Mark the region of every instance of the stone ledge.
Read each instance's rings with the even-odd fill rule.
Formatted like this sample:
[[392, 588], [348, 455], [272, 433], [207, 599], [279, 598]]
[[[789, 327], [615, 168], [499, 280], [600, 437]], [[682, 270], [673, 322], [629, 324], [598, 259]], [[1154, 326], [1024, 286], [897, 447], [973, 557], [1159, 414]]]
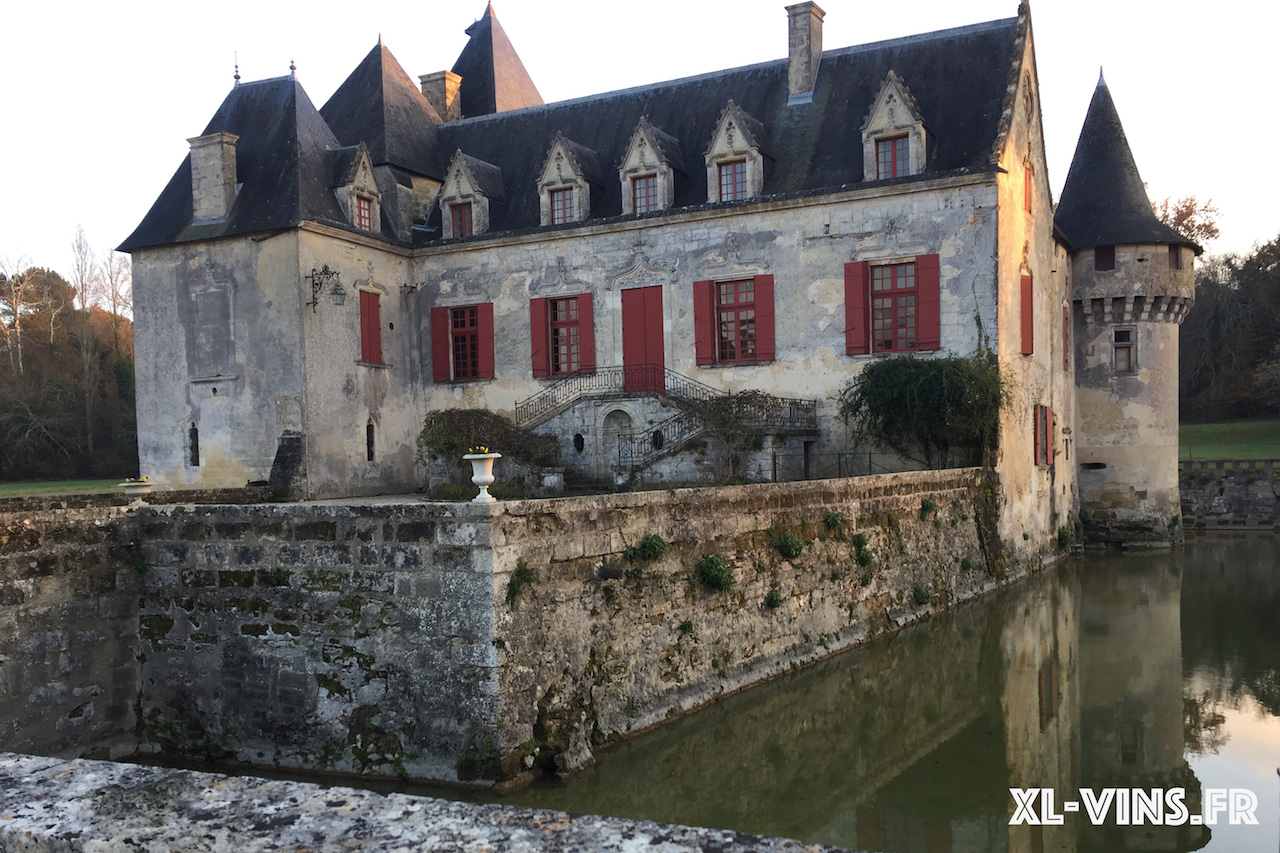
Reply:
[[767, 853], [816, 853], [843, 849], [731, 832], [497, 805], [477, 805], [400, 794], [382, 795], [357, 789], [95, 761], [57, 759], [0, 753], [0, 853], [45, 853], [104, 850], [251, 853], [270, 851], [375, 851], [390, 853], [440, 849], [512, 851], [645, 851], [651, 853], [716, 850]]

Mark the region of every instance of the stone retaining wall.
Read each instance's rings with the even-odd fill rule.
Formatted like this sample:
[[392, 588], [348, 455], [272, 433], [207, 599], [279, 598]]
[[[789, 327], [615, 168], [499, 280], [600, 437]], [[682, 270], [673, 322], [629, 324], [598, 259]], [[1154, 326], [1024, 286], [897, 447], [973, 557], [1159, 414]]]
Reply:
[[140, 581], [136, 531], [128, 521], [128, 508], [107, 506], [0, 514], [0, 744], [4, 749], [39, 752], [48, 755], [113, 757], [134, 752], [135, 705], [140, 669], [137, 657], [137, 598]]
[[1280, 459], [1236, 460], [1183, 461], [1179, 463], [1179, 479], [1184, 523], [1190, 528], [1223, 528], [1256, 527], [1271, 528], [1280, 526]]

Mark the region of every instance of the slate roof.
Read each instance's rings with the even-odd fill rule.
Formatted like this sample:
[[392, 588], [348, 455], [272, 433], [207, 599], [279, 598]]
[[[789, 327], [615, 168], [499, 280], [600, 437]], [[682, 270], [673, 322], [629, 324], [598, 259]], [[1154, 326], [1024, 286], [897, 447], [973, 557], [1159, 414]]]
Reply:
[[787, 59], [520, 110], [464, 119], [438, 128], [446, 150], [459, 150], [501, 167], [507, 205], [499, 217], [491, 216], [490, 232], [527, 229], [539, 226], [539, 202], [536, 187], [550, 142], [558, 132], [595, 152], [606, 174], [598, 193], [593, 187], [592, 209], [600, 216], [621, 215], [621, 186], [615, 175], [642, 115], [686, 152], [685, 172], [675, 175], [674, 208], [706, 205], [706, 171], [701, 162], [730, 98], [758, 123], [773, 159], [765, 166], [764, 195], [809, 194], [863, 182], [861, 126], [890, 69], [909, 86], [931, 137], [926, 169], [932, 174], [993, 169], [1010, 72], [1021, 53], [1018, 17], [971, 26], [823, 52], [812, 104], [788, 106]]
[[353, 145], [363, 141], [368, 148], [373, 166], [392, 165], [420, 175], [442, 179], [443, 173], [436, 125], [443, 121], [380, 39], [378, 43], [320, 110], [320, 114], [343, 145]]
[[1104, 245], [1146, 243], [1185, 245], [1201, 251], [1198, 245], [1158, 219], [1152, 209], [1108, 87], [1101, 75], [1088, 110], [1055, 216], [1055, 224], [1075, 250]]
[[471, 38], [451, 70], [462, 77], [459, 90], [462, 117], [471, 117], [518, 109], [543, 104], [542, 98], [489, 4], [484, 15], [465, 31]]
[[222, 131], [239, 135], [236, 150], [238, 180], [242, 185], [226, 221], [196, 226], [192, 225], [192, 189], [189, 154], [138, 227], [119, 248], [122, 252], [150, 246], [285, 228], [306, 220], [350, 228], [329, 185], [334, 166], [332, 150], [341, 146], [296, 79], [290, 76], [237, 85], [227, 96], [201, 135]]
[[[765, 163], [764, 196], [816, 194], [863, 183], [861, 124], [891, 69], [909, 86], [930, 135], [926, 175], [895, 179], [900, 183], [951, 173], [993, 170], [1007, 117], [1002, 118], [1009, 81], [1017, 78], [1025, 16], [823, 53], [812, 103], [788, 106], [787, 59], [552, 104], [505, 111], [437, 125], [438, 118], [381, 41], [319, 112], [292, 77], [236, 86], [203, 132], [227, 131], [238, 135], [238, 175], [243, 187], [226, 222], [193, 229], [189, 156], [143, 221], [120, 248], [124, 251], [187, 240], [290, 227], [308, 219], [353, 231], [329, 187], [334, 171], [351, 155], [332, 152], [364, 141], [375, 165], [390, 164], [402, 184], [405, 171], [443, 178], [454, 150], [498, 168], [506, 205], [491, 210], [490, 233], [539, 228], [538, 180], [555, 134], [563, 134], [591, 174], [593, 218], [621, 216], [621, 187], [616, 175], [641, 116], [647, 116], [666, 152], [685, 162], [675, 175], [674, 208], [705, 206], [708, 193], [703, 156], [730, 99], [754, 120], [751, 128], [773, 159]], [[496, 61], [511, 48], [490, 10], [471, 30], [472, 40], [455, 70], [487, 33]], [[420, 243], [439, 235], [439, 206], [431, 217], [437, 231], [416, 234]], [[383, 238], [402, 244], [384, 225]], [[500, 178], [491, 171], [481, 179], [489, 183]]]

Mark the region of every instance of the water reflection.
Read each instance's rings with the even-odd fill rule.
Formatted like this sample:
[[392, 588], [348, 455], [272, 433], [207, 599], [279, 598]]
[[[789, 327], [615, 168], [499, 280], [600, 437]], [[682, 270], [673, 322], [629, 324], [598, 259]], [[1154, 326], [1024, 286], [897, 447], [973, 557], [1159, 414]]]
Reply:
[[[1094, 851], [1277, 850], [1276, 768], [1280, 759], [1280, 576], [1274, 538], [1190, 542], [1181, 555], [1093, 558], [1063, 566], [1014, 590], [730, 700], [603, 755], [599, 767], [565, 787], [533, 787], [504, 800], [528, 805], [717, 827], [883, 851]], [[1257, 792], [1259, 826], [1178, 827], [1091, 825], [1084, 815], [1068, 815], [1063, 826], [1008, 826], [1014, 805], [1008, 788], [1054, 788], [1059, 805], [1082, 787], [1187, 788], [1187, 808], [1197, 814], [1203, 787], [1247, 787]]]

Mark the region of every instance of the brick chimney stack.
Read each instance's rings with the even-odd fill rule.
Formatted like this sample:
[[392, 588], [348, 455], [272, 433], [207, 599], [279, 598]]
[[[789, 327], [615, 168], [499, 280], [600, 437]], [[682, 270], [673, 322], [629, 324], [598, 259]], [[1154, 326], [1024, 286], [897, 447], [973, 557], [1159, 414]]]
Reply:
[[804, 2], [785, 7], [789, 17], [788, 38], [788, 60], [789, 104], [811, 102], [822, 51], [822, 26], [825, 12], [813, 2]]

